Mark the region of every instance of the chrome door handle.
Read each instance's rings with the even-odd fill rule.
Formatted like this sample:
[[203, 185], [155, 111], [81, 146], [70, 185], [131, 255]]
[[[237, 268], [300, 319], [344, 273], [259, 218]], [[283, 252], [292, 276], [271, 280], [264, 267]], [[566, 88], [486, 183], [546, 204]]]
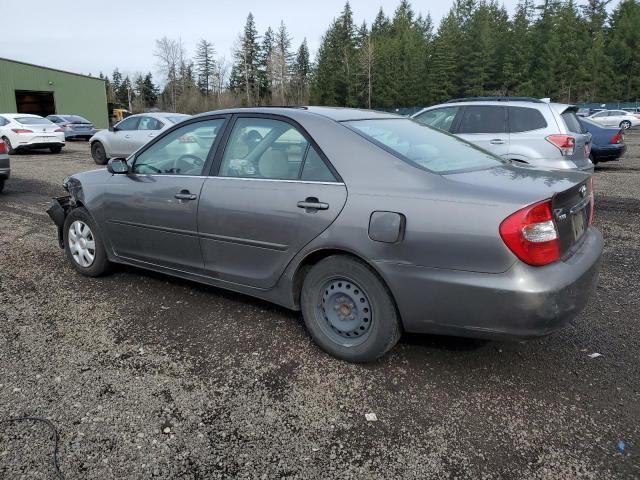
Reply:
[[197, 199], [197, 195], [193, 194], [191, 194], [188, 190], [184, 190], [174, 195], [175, 198], [181, 200], [193, 200]]
[[494, 139], [490, 140], [490, 143], [494, 145], [501, 145], [505, 143], [506, 142], [502, 139]]
[[322, 202], [320, 202], [316, 199], [308, 199], [305, 201], [300, 201], [297, 203], [297, 207], [306, 209], [307, 211], [312, 210], [328, 210], [329, 204]]
[[129, 135], [125, 135], [125, 138], [129, 138], [132, 136]]

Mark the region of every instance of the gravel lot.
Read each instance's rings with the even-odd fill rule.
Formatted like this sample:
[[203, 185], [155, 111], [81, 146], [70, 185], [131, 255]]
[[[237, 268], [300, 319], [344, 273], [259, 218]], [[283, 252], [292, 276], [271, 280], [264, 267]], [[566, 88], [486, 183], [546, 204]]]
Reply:
[[[596, 170], [596, 223], [607, 239], [603, 268], [596, 295], [575, 326], [544, 339], [525, 343], [497, 343], [431, 336], [408, 336], [385, 358], [373, 365], [350, 365], [327, 356], [312, 344], [297, 314], [246, 297], [131, 268], [121, 268], [109, 277], [93, 280], [74, 273], [56, 243], [56, 230], [43, 211], [67, 174], [95, 168], [86, 143], [69, 143], [62, 154], [12, 155], [13, 175], [0, 199], [0, 419], [25, 415], [49, 418], [60, 432], [60, 466], [67, 479], [154, 478], [222, 478], [619, 479], [640, 477], [640, 183], [640, 131], [627, 135], [628, 151], [622, 161], [604, 165]], [[22, 422], [0, 425], [0, 479], [55, 479], [51, 460], [53, 445], [51, 433], [42, 423]], [[376, 413], [378, 422], [366, 422], [365, 413]], [[624, 454], [616, 446], [625, 441]]]

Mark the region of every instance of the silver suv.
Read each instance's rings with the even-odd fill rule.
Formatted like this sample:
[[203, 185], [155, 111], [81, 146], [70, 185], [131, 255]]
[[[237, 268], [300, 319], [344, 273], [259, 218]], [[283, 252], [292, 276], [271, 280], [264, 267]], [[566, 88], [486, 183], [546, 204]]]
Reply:
[[549, 102], [532, 98], [516, 97], [477, 97], [451, 100], [445, 103], [424, 109], [412, 116], [417, 121], [456, 135], [472, 143], [501, 157], [545, 169], [568, 169], [593, 170], [593, 165], [589, 159], [591, 144], [591, 135], [581, 125], [576, 115], [577, 106]]

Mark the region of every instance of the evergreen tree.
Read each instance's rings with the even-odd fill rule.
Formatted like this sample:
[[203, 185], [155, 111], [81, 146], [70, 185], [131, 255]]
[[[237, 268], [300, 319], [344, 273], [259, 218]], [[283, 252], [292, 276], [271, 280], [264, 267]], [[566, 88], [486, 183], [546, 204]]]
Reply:
[[196, 52], [194, 62], [195, 72], [197, 76], [197, 86], [205, 95], [209, 95], [212, 90], [216, 68], [215, 63], [215, 49], [213, 43], [201, 38], [196, 47]]
[[111, 86], [113, 102], [117, 103], [121, 103], [120, 100], [120, 96], [122, 85], [122, 80], [123, 82], [122, 76], [117, 67], [116, 67], [112, 74]]
[[263, 38], [263, 40], [260, 51], [259, 65], [260, 91], [260, 97], [268, 103], [271, 99], [271, 87], [273, 80], [273, 74], [271, 62], [272, 57], [275, 47], [275, 34], [272, 28], [269, 26]]
[[295, 57], [292, 68], [292, 69], [293, 102], [299, 105], [307, 104], [309, 92], [309, 81], [311, 73], [310, 55], [306, 39], [305, 38], [299, 48]]
[[250, 13], [247, 18], [243, 33], [240, 38], [239, 46], [234, 53], [234, 64], [232, 68], [230, 82], [230, 89], [242, 96], [244, 105], [253, 105], [259, 102], [259, 59], [260, 54], [258, 42], [258, 36], [253, 15]]
[[612, 57], [615, 70], [612, 77], [614, 88], [612, 93], [616, 96], [615, 100], [624, 101], [636, 101], [640, 95], [640, 2], [636, 0], [624, 0], [619, 3], [612, 13], [610, 23], [610, 36], [607, 51]]

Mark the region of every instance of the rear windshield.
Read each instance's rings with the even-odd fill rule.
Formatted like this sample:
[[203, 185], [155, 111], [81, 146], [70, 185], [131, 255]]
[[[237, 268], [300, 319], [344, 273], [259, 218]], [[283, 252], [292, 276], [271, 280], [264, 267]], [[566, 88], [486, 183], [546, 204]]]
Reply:
[[567, 110], [561, 114], [562, 117], [566, 125], [568, 130], [573, 133], [584, 133], [584, 129], [580, 124], [576, 114], [573, 110]]
[[175, 124], [180, 122], [190, 117], [186, 115], [182, 116], [174, 116], [166, 117], [170, 122]]
[[19, 123], [26, 125], [50, 125], [53, 123], [49, 120], [44, 118], [34, 117], [16, 117], [15, 120]]
[[91, 123], [90, 121], [80, 116], [74, 115], [68, 115], [66, 116], [60, 117], [67, 121], [74, 124], [79, 123]]
[[395, 155], [401, 159], [426, 170], [438, 173], [445, 173], [462, 170], [495, 167], [503, 162], [498, 157], [458, 138], [410, 119], [380, 119], [376, 120], [363, 120], [343, 122], [350, 128], [375, 144]]

